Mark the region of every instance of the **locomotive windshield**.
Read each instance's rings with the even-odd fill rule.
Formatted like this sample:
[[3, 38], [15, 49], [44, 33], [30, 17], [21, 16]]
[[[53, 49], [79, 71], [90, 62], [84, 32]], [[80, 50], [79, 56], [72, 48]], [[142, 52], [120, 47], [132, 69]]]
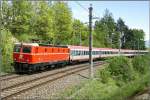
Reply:
[[30, 53], [31, 51], [31, 47], [23, 47], [23, 53]]
[[17, 45], [14, 47], [14, 52], [20, 52], [21, 46]]

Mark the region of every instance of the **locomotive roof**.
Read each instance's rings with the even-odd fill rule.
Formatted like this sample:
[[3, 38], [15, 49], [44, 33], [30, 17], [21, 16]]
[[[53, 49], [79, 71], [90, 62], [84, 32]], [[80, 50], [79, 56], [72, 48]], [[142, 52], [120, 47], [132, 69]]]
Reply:
[[52, 47], [59, 47], [68, 48], [68, 46], [63, 45], [59, 45], [47, 44], [39, 44], [39, 46], [43, 46]]
[[20, 45], [18, 46], [22, 45], [35, 46], [40, 46], [36, 43], [15, 43], [15, 45]]

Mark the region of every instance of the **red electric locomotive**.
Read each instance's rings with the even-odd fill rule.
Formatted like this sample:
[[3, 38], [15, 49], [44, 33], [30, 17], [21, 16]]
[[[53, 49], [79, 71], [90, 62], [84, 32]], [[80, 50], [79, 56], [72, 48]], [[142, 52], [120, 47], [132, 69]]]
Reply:
[[44, 45], [40, 45], [36, 43], [17, 43], [19, 44], [15, 44], [13, 55], [14, 63], [14, 68], [16, 72], [31, 72], [37, 70], [42, 70], [50, 65], [59, 64], [63, 64], [68, 62], [69, 60], [69, 52], [70, 52], [68, 48], [65, 46], [56, 46]]

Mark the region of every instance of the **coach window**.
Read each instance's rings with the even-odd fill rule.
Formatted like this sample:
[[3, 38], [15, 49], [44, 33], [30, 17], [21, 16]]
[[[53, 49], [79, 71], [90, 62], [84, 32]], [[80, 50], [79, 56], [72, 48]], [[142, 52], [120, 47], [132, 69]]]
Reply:
[[75, 56], [77, 56], [77, 50], [75, 50]]
[[72, 52], [72, 55], [75, 55], [75, 50], [70, 51]]
[[71, 55], [75, 54], [73, 53], [75, 52], [71, 51]]
[[76, 49], [76, 57], [78, 55], [78, 51]]
[[81, 55], [83, 55], [83, 51], [81, 51]]
[[79, 51], [77, 51], [77, 55], [79, 55]]
[[74, 54], [74, 56], [76, 56], [76, 52], [77, 51], [73, 50]]
[[80, 51], [79, 55], [82, 55], [82, 51]]

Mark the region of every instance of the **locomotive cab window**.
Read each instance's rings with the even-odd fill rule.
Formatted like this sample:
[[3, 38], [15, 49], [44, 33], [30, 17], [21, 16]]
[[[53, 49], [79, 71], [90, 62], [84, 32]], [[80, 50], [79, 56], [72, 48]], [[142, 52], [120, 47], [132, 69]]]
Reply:
[[23, 53], [30, 53], [31, 51], [31, 47], [23, 47]]
[[20, 52], [21, 47], [19, 46], [15, 46], [14, 48], [14, 52]]

